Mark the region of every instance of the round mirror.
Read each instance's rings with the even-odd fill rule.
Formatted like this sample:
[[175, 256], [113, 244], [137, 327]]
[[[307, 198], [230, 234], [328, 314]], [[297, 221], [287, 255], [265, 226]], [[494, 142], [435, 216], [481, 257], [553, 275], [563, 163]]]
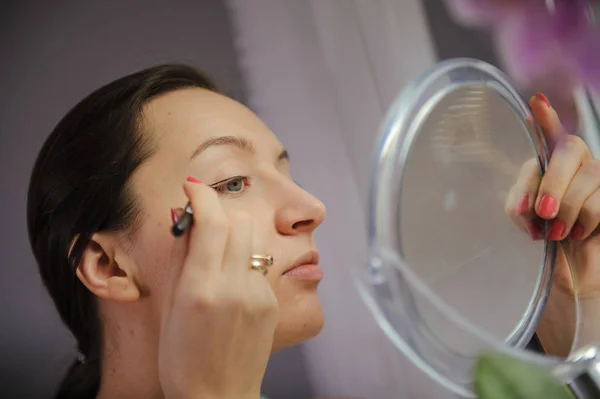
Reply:
[[[372, 182], [369, 215], [371, 258], [368, 268], [359, 270], [359, 287], [378, 322], [390, 338], [416, 365], [453, 391], [470, 397], [473, 361], [481, 351], [492, 347], [512, 350], [516, 355], [535, 358], [533, 354], [522, 354], [513, 348], [525, 348], [533, 336], [549, 293], [557, 243], [542, 240], [534, 241], [506, 215], [505, 207], [509, 192], [525, 162], [535, 159], [542, 174], [547, 166], [548, 151], [540, 131], [531, 118], [529, 109], [501, 72], [486, 63], [468, 59], [458, 59], [440, 63], [404, 90], [389, 111], [382, 127]], [[540, 355], [535, 362], [546, 363]]]
[[[401, 259], [413, 268], [414, 273], [447, 304], [459, 310], [470, 321], [499, 339], [525, 345], [531, 338], [533, 323], [542, 304], [535, 301], [537, 297], [543, 298], [548, 285], [544, 241], [531, 241], [524, 230], [518, 229], [504, 212], [509, 190], [515, 184], [522, 164], [538, 154], [531, 142], [528, 127], [504, 96], [492, 86], [460, 83], [449, 88], [435, 100], [411, 141], [404, 164], [398, 201], [398, 229], [397, 246]], [[417, 301], [415, 305], [431, 330], [448, 332], [449, 326], [428, 315], [426, 305]], [[440, 340], [452, 346], [469, 346], [469, 342], [460, 342], [462, 337], [439, 333]]]

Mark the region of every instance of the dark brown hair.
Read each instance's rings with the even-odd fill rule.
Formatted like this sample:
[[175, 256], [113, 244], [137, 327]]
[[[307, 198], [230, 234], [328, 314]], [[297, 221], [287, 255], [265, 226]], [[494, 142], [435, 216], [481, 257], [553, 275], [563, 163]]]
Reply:
[[128, 182], [131, 175], [154, 151], [152, 142], [142, 131], [141, 117], [144, 105], [154, 97], [183, 88], [196, 87], [217, 91], [212, 81], [199, 71], [184, 65], [160, 65], [123, 77], [95, 91], [80, 102], [61, 120], [44, 143], [34, 166], [29, 185], [27, 204], [27, 218], [29, 238], [43, 281], [53, 300], [61, 318], [76, 339], [78, 349], [84, 359], [76, 360], [70, 368], [55, 397], [60, 398], [91, 398], [97, 395], [100, 384], [102, 342], [101, 325], [95, 296], [77, 278], [75, 271], [93, 234], [102, 231], [134, 231], [140, 210], [135, 194]]

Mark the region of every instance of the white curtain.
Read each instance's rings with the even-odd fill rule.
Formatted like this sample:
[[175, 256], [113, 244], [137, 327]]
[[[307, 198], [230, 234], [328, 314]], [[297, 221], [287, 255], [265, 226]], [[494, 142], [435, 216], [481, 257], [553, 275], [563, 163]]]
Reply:
[[404, 84], [436, 61], [421, 4], [415, 0], [228, 0], [236, 44], [248, 88], [249, 104], [275, 132], [290, 151], [295, 178], [307, 189], [322, 199], [328, 207], [328, 218], [317, 234], [325, 275], [321, 288], [321, 297], [326, 313], [326, 325], [322, 333], [304, 346], [309, 376], [317, 395], [359, 397], [371, 399], [412, 398], [446, 398], [451, 396], [414, 368], [392, 345], [378, 328], [360, 299], [351, 279], [350, 268], [363, 266], [367, 262], [365, 216], [365, 204], [374, 142], [385, 111]]

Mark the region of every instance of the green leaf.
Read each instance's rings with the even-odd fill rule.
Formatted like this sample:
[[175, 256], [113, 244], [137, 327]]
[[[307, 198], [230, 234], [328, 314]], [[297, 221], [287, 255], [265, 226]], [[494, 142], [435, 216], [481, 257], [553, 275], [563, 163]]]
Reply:
[[475, 369], [475, 392], [478, 399], [573, 399], [573, 395], [563, 385], [544, 370], [536, 366], [505, 355], [485, 354], [478, 359]]

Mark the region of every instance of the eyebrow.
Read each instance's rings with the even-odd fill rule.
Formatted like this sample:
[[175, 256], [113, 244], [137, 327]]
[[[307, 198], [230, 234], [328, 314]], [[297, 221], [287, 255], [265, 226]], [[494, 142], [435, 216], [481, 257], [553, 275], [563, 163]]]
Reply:
[[[252, 142], [246, 138], [233, 136], [221, 136], [217, 137], [210, 138], [201, 143], [195, 150], [190, 158], [191, 159], [196, 157], [209, 148], [215, 146], [233, 146], [241, 149], [249, 153], [254, 154], [256, 151], [254, 146]], [[279, 155], [277, 160], [280, 161], [285, 160], [289, 160], [289, 155], [288, 151], [284, 149]]]

